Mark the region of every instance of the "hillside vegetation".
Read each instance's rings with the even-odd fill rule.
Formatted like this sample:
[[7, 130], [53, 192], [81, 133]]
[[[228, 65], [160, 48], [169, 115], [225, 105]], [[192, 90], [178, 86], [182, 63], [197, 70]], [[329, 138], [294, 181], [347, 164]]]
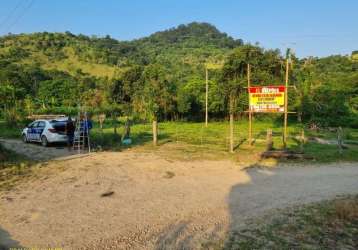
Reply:
[[[191, 23], [167, 30], [155, 33], [147, 37], [130, 41], [119, 41], [108, 36], [102, 37], [75, 35], [69, 32], [61, 33], [40, 33], [0, 36], [0, 80], [1, 116], [10, 122], [15, 122], [28, 114], [37, 113], [74, 113], [78, 104], [86, 105], [90, 111], [120, 115], [127, 115], [143, 119], [172, 120], [170, 119], [202, 120], [205, 106], [205, 66], [209, 67], [209, 116], [214, 119], [223, 119], [230, 111], [238, 114], [247, 109], [246, 78], [246, 63], [252, 64], [252, 85], [284, 84], [286, 55], [277, 50], [267, 50], [256, 45], [244, 44], [242, 40], [236, 40], [207, 23]], [[295, 85], [295, 89], [290, 89], [289, 104], [290, 111], [296, 111], [297, 115], [290, 117], [301, 122], [323, 126], [358, 126], [357, 112], [358, 106], [358, 64], [355, 51], [351, 56], [332, 56], [324, 58], [309, 58], [299, 59], [292, 55], [293, 62], [290, 69], [290, 84]]]

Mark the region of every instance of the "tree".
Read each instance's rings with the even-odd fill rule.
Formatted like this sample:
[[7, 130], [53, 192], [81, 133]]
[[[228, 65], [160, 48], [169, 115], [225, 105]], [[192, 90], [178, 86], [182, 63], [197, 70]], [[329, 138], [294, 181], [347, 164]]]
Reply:
[[231, 53], [223, 65], [222, 74], [222, 93], [227, 101], [230, 118], [230, 152], [234, 152], [234, 140], [233, 136], [234, 124], [234, 115], [237, 104], [238, 98], [246, 85], [247, 64], [252, 60], [251, 54], [258, 49], [249, 45], [245, 45], [234, 50], [232, 54]]
[[69, 79], [56, 79], [52, 80], [41, 81], [38, 93], [39, 98], [44, 105], [50, 105], [51, 107], [60, 106], [76, 106], [78, 103], [78, 95], [76, 83]]
[[[246, 74], [247, 62], [251, 65], [251, 85], [269, 85], [282, 84], [284, 79], [284, 70], [283, 57], [279, 50], [265, 50], [258, 46], [244, 45], [240, 39], [236, 40], [207, 23], [192, 23], [153, 34], [147, 37], [131, 41], [118, 41], [108, 36], [102, 37], [75, 35], [69, 32], [61, 33], [46, 32], [29, 34], [9, 35], [0, 37], [0, 108], [16, 106], [15, 110], [38, 111], [43, 105], [61, 110], [74, 110], [78, 103], [82, 101], [95, 109], [109, 113], [119, 109], [126, 116], [144, 117], [148, 114], [145, 91], [150, 92], [147, 85], [150, 78], [148, 71], [157, 65], [163, 73], [165, 84], [160, 85], [155, 91], [161, 95], [155, 102], [157, 106], [156, 118], [166, 120], [180, 117], [191, 120], [203, 119], [205, 94], [205, 63], [217, 64], [226, 61], [225, 69], [210, 70], [208, 98], [208, 110], [211, 117], [219, 119], [230, 113], [232, 118], [234, 113], [247, 109], [248, 101], [247, 93], [242, 88], [246, 83]], [[299, 121], [305, 123], [326, 121], [321, 125], [331, 126], [336, 124], [344, 126], [358, 124], [358, 52], [353, 51], [351, 56], [332, 56], [321, 58], [313, 58], [295, 59], [290, 75], [290, 81], [296, 88], [289, 91], [289, 110], [297, 111]], [[345, 109], [327, 116], [327, 111], [332, 108], [331, 103], [344, 105]], [[342, 100], [330, 100], [338, 96]], [[326, 93], [331, 98], [324, 98]]]
[[[120, 106], [122, 115], [126, 116], [126, 127], [128, 132], [130, 129], [130, 125], [129, 116], [134, 115], [132, 111], [136, 110], [134, 106], [137, 104], [134, 100], [136, 100], [136, 96], [140, 94], [141, 80], [143, 68], [139, 66], [135, 65], [134, 66], [126, 70], [116, 78], [112, 80], [109, 96], [112, 103], [116, 105]], [[117, 115], [116, 114], [112, 114], [112, 117]]]
[[205, 101], [204, 92], [203, 79], [196, 77], [191, 78], [185, 83], [179, 86], [177, 93], [177, 104], [178, 112], [186, 115], [190, 120], [202, 114], [203, 109]]
[[157, 145], [158, 136], [157, 123], [159, 115], [166, 112], [171, 104], [172, 100], [172, 87], [163, 66], [156, 64], [151, 64], [145, 68], [142, 78], [144, 84], [142, 100], [145, 110], [143, 110], [147, 117], [148, 117], [152, 120], [153, 130], [153, 145]]

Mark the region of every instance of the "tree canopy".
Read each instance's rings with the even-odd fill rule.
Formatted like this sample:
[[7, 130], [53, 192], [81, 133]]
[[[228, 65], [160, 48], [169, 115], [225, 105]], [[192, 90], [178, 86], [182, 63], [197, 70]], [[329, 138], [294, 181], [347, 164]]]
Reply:
[[[209, 109], [210, 117], [221, 119], [230, 111], [230, 96], [233, 103], [232, 111], [241, 112], [247, 109], [247, 91], [243, 88], [246, 86], [247, 64], [251, 65], [251, 85], [279, 85], [284, 83], [285, 57], [279, 50], [267, 50], [257, 45], [246, 44], [240, 39], [234, 39], [210, 24], [194, 22], [186, 25], [155, 33], [147, 37], [131, 41], [119, 41], [107, 35], [103, 37], [76, 35], [70, 32], [60, 33], [51, 33], [47, 32], [15, 35], [11, 34], [0, 37], [0, 104], [3, 117], [8, 109], [16, 109], [19, 113], [40, 112], [70, 112], [79, 104], [85, 105], [94, 111], [107, 112], [114, 110], [126, 115], [135, 115], [143, 118], [155, 115], [159, 119], [172, 119], [203, 120], [205, 104], [205, 67], [209, 70]], [[294, 56], [289, 82], [296, 87], [290, 91], [289, 106], [291, 111], [296, 111], [298, 121], [306, 123], [317, 123], [323, 126], [338, 125], [358, 126], [358, 63], [356, 59], [357, 51], [353, 51], [351, 56], [342, 56], [338, 55], [321, 58], [312, 57], [299, 59]], [[221, 65], [213, 67], [209, 65]]]

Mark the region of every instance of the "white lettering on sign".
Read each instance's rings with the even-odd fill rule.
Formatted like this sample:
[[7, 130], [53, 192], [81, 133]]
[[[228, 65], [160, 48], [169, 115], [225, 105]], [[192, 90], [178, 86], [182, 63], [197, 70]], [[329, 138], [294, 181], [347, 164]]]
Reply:
[[279, 93], [279, 89], [277, 88], [273, 88], [263, 87], [262, 89], [262, 93]]

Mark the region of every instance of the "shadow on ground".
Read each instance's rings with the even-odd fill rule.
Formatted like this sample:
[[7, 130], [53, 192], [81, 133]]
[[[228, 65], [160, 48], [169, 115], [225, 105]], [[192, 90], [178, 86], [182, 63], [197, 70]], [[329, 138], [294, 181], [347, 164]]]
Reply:
[[[223, 249], [221, 248], [235, 249], [230, 244], [230, 236], [231, 232], [242, 226], [246, 219], [253, 217], [257, 213], [270, 209], [270, 205], [267, 204], [267, 192], [270, 187], [270, 183], [277, 182], [282, 182], [276, 172], [274, 168], [270, 169], [260, 167], [259, 163], [255, 163], [244, 170], [248, 175], [248, 180], [236, 185], [232, 187], [227, 197], [228, 210], [229, 216], [229, 224], [221, 223], [216, 223], [206, 228], [198, 225], [189, 220], [184, 220], [169, 226], [163, 230], [156, 236], [157, 240], [154, 249], [160, 250], [169, 249]], [[272, 189], [272, 199], [275, 195], [276, 190]], [[246, 192], [254, 187], [255, 191]], [[266, 183], [266, 185], [259, 187], [261, 183]], [[266, 189], [265, 193], [260, 191]]]
[[23, 248], [18, 242], [12, 239], [10, 234], [6, 231], [0, 227], [0, 250], [7, 250], [11, 248]]

